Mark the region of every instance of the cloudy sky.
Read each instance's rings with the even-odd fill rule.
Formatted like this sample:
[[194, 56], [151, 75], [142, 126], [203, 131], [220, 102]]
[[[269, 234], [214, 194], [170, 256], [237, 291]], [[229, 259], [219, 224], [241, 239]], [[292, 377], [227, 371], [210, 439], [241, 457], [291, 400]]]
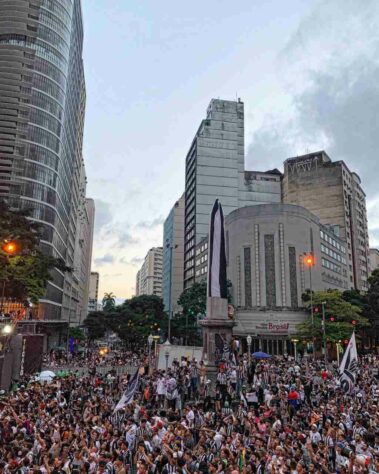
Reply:
[[246, 130], [246, 169], [281, 168], [284, 158], [324, 148], [334, 160], [342, 159], [361, 176], [367, 196], [372, 247], [379, 244], [379, 145], [379, 0], [267, 0], [193, 0], [189, 2], [173, 0], [82, 0], [85, 30], [84, 57], [87, 87], [87, 106], [84, 150], [88, 179], [88, 193], [96, 202], [96, 221], [93, 268], [100, 272], [100, 296], [106, 291], [113, 291], [119, 299], [130, 297], [134, 292], [136, 272], [149, 247], [162, 244], [162, 222], [184, 188], [184, 161], [189, 146], [211, 98], [241, 99], [245, 102]]

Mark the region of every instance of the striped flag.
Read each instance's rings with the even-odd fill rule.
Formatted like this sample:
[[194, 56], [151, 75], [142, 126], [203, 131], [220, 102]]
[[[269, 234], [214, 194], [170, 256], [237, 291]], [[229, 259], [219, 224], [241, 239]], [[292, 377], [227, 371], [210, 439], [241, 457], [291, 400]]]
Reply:
[[114, 414], [115, 413], [119, 410], [123, 409], [126, 406], [133, 401], [134, 395], [137, 389], [139, 381], [139, 369], [136, 370], [136, 371], [129, 381], [125, 390], [120, 400], [117, 404], [114, 410]]
[[355, 335], [354, 331], [350, 340], [343, 357], [341, 364], [339, 368], [339, 378], [341, 386], [345, 393], [352, 393], [355, 384], [356, 376], [358, 372], [358, 360], [356, 344]]
[[225, 249], [224, 222], [222, 207], [217, 198], [212, 210], [211, 215], [208, 251], [208, 260], [209, 264], [208, 269], [208, 296], [211, 297], [227, 298], [226, 258]]

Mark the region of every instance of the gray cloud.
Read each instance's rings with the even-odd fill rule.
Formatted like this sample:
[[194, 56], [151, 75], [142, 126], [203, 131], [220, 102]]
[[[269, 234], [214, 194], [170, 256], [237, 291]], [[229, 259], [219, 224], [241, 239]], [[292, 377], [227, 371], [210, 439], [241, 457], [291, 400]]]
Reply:
[[[363, 186], [367, 193], [375, 193], [377, 189], [376, 176], [372, 169], [377, 169], [378, 155], [379, 81], [379, 3], [369, 0], [363, 3], [346, 0], [337, 0], [333, 2], [320, 1], [317, 9], [301, 23], [297, 32], [284, 49], [280, 58], [283, 67], [292, 70], [286, 80], [292, 83], [288, 88], [292, 98], [293, 110], [288, 120], [277, 117], [268, 117], [264, 125], [253, 134], [252, 142], [248, 150], [248, 161], [261, 162], [270, 167], [278, 166], [288, 157], [324, 148], [333, 160], [344, 160], [350, 168], [360, 174]], [[303, 77], [301, 81], [297, 81], [299, 70]]]
[[139, 239], [136, 238], [126, 232], [118, 232], [118, 243], [121, 248], [131, 245], [139, 243]]
[[103, 257], [97, 258], [94, 261], [95, 265], [100, 266], [104, 266], [102, 265], [114, 263], [115, 259], [115, 258], [113, 255], [109, 254], [105, 254]]
[[126, 257], [122, 257], [119, 261], [121, 263], [127, 265], [137, 266], [141, 265], [144, 260], [144, 258], [138, 257], [134, 257], [131, 259], [127, 259]]
[[150, 221], [141, 221], [136, 224], [136, 227], [143, 229], [152, 229], [159, 226], [163, 224], [164, 220], [165, 219], [161, 216], [158, 217]]

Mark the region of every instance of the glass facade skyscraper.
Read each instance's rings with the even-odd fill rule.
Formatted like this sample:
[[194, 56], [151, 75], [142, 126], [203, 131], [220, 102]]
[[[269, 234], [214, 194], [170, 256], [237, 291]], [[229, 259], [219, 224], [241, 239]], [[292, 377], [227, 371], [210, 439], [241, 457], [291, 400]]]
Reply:
[[42, 248], [47, 253], [61, 258], [75, 270], [69, 276], [54, 270], [44, 299], [39, 306], [39, 316], [43, 319], [70, 319], [70, 311], [80, 299], [74, 259], [80, 215], [85, 204], [85, 177], [82, 153], [82, 145], [85, 104], [85, 85], [82, 59], [83, 29], [80, 0], [18, 0], [14, 1], [0, 1], [0, 198], [5, 198], [14, 207], [31, 209], [31, 217], [42, 224], [43, 230]]

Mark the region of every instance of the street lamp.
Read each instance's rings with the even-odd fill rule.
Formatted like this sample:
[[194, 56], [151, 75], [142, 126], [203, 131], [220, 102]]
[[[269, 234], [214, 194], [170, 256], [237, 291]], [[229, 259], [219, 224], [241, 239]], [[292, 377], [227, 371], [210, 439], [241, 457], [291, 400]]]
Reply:
[[293, 342], [294, 346], [294, 353], [295, 363], [297, 360], [297, 344], [299, 341], [298, 339], [294, 338], [290, 340]]
[[246, 339], [247, 340], [248, 352], [248, 360], [250, 366], [251, 360], [251, 347], [252, 339], [251, 335], [248, 335]]
[[172, 245], [172, 244], [168, 238], [166, 240], [166, 248], [169, 249], [170, 254], [170, 258], [169, 265], [170, 263], [169, 280], [169, 307], [168, 328], [168, 340], [170, 343], [171, 337], [171, 329], [172, 307], [172, 269], [173, 265], [172, 256], [173, 249], [177, 249], [178, 245]]
[[150, 334], [148, 337], [148, 356], [149, 366], [150, 364], [151, 354], [151, 350], [152, 344], [154, 340], [153, 336]]
[[164, 350], [164, 355], [166, 360], [165, 364], [166, 368], [166, 372], [168, 369], [168, 364], [170, 353], [170, 349], [171, 345], [168, 339], [167, 339], [165, 343], [163, 344]]
[[303, 261], [306, 266], [308, 266], [309, 270], [310, 292], [310, 301], [311, 313], [312, 333], [313, 355], [313, 360], [315, 360], [315, 348], [314, 327], [314, 318], [313, 301], [312, 280], [312, 268], [315, 264], [315, 260], [313, 254], [311, 253], [306, 255], [305, 254]]

